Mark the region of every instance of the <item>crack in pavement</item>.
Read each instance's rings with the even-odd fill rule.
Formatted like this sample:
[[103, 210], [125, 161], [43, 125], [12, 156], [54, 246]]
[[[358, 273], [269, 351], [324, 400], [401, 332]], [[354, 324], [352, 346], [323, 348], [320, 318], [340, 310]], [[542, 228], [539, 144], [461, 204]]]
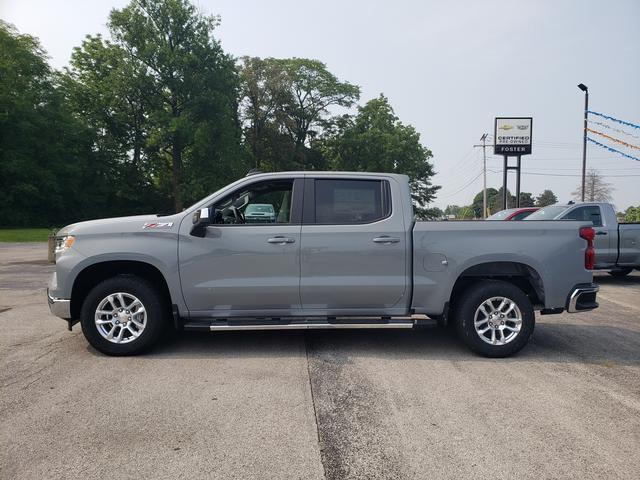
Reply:
[[317, 435], [317, 442], [320, 455], [320, 462], [322, 466], [323, 474], [323, 478], [327, 478], [325, 466], [322, 456], [322, 444], [320, 436], [320, 432], [318, 424], [318, 418], [314, 393], [313, 384], [311, 377], [310, 365], [309, 360], [308, 336], [306, 330], [304, 333], [304, 339], [306, 360], [309, 386], [315, 422], [315, 426]]
[[[330, 480], [346, 479], [394, 479], [411, 477], [407, 460], [402, 454], [404, 443], [401, 435], [389, 414], [392, 410], [387, 393], [378, 387], [365, 369], [351, 359], [348, 337], [327, 337], [317, 334], [307, 343], [309, 375], [313, 391], [322, 462], [326, 478]], [[347, 339], [347, 345], [338, 345], [342, 339]]]

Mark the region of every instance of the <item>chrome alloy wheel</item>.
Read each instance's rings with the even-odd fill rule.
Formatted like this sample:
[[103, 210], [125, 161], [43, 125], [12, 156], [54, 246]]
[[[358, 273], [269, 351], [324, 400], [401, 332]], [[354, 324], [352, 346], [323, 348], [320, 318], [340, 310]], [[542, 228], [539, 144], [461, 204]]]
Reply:
[[492, 345], [504, 345], [514, 340], [520, 331], [522, 326], [522, 314], [516, 303], [511, 299], [500, 296], [486, 299], [476, 310], [474, 318], [474, 324], [475, 330], [479, 337], [485, 342]]
[[128, 343], [138, 338], [144, 330], [147, 323], [147, 316], [145, 307], [139, 299], [130, 293], [118, 292], [109, 295], [100, 301], [95, 313], [95, 324], [100, 335], [110, 342], [118, 344]]

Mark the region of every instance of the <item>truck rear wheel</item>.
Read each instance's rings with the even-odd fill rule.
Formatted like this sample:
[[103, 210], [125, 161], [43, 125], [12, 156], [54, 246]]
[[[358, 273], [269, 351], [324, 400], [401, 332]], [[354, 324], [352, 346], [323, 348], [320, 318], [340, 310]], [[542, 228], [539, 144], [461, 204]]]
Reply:
[[619, 278], [627, 275], [630, 274], [633, 269], [631, 268], [624, 268], [626, 269], [614, 270], [608, 272], [611, 276]]
[[514, 354], [525, 346], [534, 330], [535, 318], [531, 302], [525, 293], [517, 287], [508, 282], [493, 280], [486, 280], [473, 285], [463, 292], [454, 309], [454, 319], [459, 336], [469, 348], [481, 355], [488, 357], [504, 357]]
[[134, 355], [140, 353], [154, 345], [161, 336], [167, 322], [166, 309], [161, 297], [151, 283], [142, 278], [134, 276], [117, 276], [101, 282], [90, 291], [83, 304], [81, 311], [81, 323], [83, 334], [91, 345], [102, 353], [114, 356]]

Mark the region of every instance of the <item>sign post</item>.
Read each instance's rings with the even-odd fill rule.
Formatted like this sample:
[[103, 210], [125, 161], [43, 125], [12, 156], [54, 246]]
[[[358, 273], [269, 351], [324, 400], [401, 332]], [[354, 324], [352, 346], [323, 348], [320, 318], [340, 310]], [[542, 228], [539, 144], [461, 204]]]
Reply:
[[[494, 129], [494, 155], [504, 155], [503, 188], [503, 209], [507, 209], [507, 176], [508, 170], [516, 170], [516, 207], [520, 207], [521, 156], [531, 154], [532, 152], [532, 117], [496, 117]], [[508, 158], [511, 156], [517, 156], [517, 162], [516, 166], [509, 166]]]

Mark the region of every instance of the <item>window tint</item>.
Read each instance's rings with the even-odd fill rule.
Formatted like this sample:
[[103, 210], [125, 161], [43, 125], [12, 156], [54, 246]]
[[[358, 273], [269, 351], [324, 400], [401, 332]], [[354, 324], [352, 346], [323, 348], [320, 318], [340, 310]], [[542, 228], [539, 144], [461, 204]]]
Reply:
[[576, 208], [568, 213], [563, 219], [569, 220], [590, 221], [592, 222], [594, 226], [598, 227], [602, 226], [602, 220], [599, 206], [585, 206]]
[[530, 211], [524, 211], [519, 213], [518, 213], [511, 218], [512, 221], [519, 221], [524, 219], [529, 216], [534, 212]]
[[376, 180], [315, 180], [315, 215], [316, 223], [323, 224], [357, 224], [374, 222], [388, 216], [391, 212], [387, 182]]
[[291, 208], [293, 185], [293, 180], [276, 180], [256, 183], [233, 193], [213, 206], [217, 211], [214, 223], [219, 224], [271, 224], [275, 223], [286, 224], [291, 222]]

